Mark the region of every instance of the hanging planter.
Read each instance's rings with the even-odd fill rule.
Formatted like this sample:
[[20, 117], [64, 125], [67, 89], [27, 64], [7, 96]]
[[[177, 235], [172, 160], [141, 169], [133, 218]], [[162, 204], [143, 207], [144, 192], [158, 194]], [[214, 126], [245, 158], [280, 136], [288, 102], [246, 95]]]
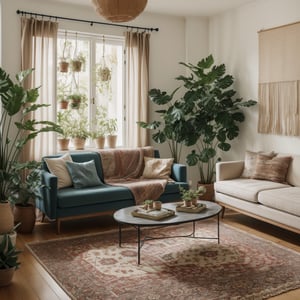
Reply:
[[59, 62], [59, 71], [65, 73], [69, 72], [68, 71], [69, 65], [69, 63], [63, 59]]
[[111, 77], [111, 70], [107, 67], [105, 59], [105, 39], [103, 34], [103, 45], [102, 60], [102, 64], [99, 69], [98, 72], [99, 77], [102, 82], [105, 82], [110, 81]]
[[71, 65], [73, 73], [74, 72], [79, 72], [81, 71], [82, 63], [80, 60], [75, 60], [75, 59], [71, 61]]

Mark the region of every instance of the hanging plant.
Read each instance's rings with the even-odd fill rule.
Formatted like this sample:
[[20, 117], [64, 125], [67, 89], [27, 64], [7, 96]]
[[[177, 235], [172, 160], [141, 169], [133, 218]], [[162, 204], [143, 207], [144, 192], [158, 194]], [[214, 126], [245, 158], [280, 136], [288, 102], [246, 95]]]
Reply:
[[77, 31], [76, 33], [75, 46], [73, 58], [71, 61], [71, 65], [73, 73], [74, 72], [80, 72], [82, 67], [82, 65], [85, 60], [85, 59], [82, 54], [78, 55], [77, 54]]
[[60, 72], [67, 73], [68, 71], [69, 66], [69, 62], [67, 60], [65, 56], [65, 53], [67, 45], [67, 31], [65, 31], [65, 39], [63, 49], [63, 54], [61, 58], [60, 59], [59, 64], [59, 68]]
[[98, 73], [99, 76], [101, 81], [104, 82], [110, 81], [111, 79], [111, 70], [107, 67], [105, 59], [105, 43], [104, 34], [103, 36], [103, 46], [102, 59], [102, 63], [99, 68]]

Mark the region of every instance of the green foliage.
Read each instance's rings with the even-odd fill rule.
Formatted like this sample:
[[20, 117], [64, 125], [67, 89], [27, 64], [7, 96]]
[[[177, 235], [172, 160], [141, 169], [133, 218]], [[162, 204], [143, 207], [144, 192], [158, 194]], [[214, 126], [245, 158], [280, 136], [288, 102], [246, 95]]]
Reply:
[[168, 142], [174, 160], [178, 161], [180, 157], [179, 153], [183, 144], [192, 148], [191, 152], [186, 156], [186, 161], [189, 166], [197, 166], [199, 171], [200, 179], [200, 183], [212, 183], [214, 179], [216, 162], [220, 160], [218, 156], [218, 150], [225, 151], [229, 151], [231, 148], [230, 142], [239, 135], [239, 123], [243, 122], [245, 118], [242, 108], [250, 107], [256, 104], [255, 100], [242, 101], [242, 98], [236, 97], [236, 92], [232, 87], [235, 79], [230, 75], [226, 74], [226, 69], [224, 64], [218, 65], [214, 65], [214, 60], [212, 54], [200, 61], [195, 65], [192, 64], [180, 63], [188, 69], [189, 73], [187, 76], [180, 75], [175, 79], [181, 82], [185, 92], [181, 99], [173, 100], [174, 95], [179, 88], [175, 89], [169, 96], [166, 92], [157, 89], [153, 89], [149, 91], [150, 100], [156, 104], [167, 106], [167, 108], [156, 111], [160, 116], [160, 121], [155, 121], [151, 123], [139, 122], [140, 127], [157, 131], [151, 136], [155, 142], [160, 143]]
[[[40, 167], [42, 163], [34, 161], [30, 161], [25, 163], [15, 163], [13, 170], [13, 174], [11, 178], [12, 183], [11, 188], [11, 192], [9, 196], [9, 200], [13, 203], [19, 204], [23, 206], [26, 206], [30, 204], [34, 204], [36, 198], [41, 197], [40, 190], [41, 186], [42, 188], [41, 177], [41, 172]], [[32, 170], [25, 176], [22, 174], [22, 170], [26, 167], [27, 170]]]
[[187, 201], [192, 201], [192, 199], [198, 199], [199, 196], [204, 195], [205, 191], [206, 193], [206, 188], [203, 186], [199, 186], [196, 190], [192, 189], [186, 189], [179, 186], [179, 190], [181, 195], [181, 199]]
[[64, 111], [59, 111], [57, 114], [57, 123], [60, 127], [62, 131], [61, 132], [59, 135], [61, 138], [65, 138], [66, 139], [71, 137], [72, 132], [72, 128], [70, 125], [72, 118], [72, 111], [70, 110], [62, 110]]
[[96, 107], [96, 112], [95, 117], [92, 121], [93, 129], [91, 132], [91, 137], [94, 138], [105, 136], [108, 132], [108, 122], [107, 111], [107, 107], [103, 106], [104, 105], [100, 105]]
[[0, 244], [0, 269], [19, 268], [20, 263], [18, 260], [18, 256], [21, 252], [16, 250], [16, 247], [13, 245], [10, 237], [9, 234], [4, 234], [2, 240]]
[[115, 118], [111, 118], [107, 120], [107, 131], [108, 135], [115, 135], [117, 132], [117, 119]]
[[[21, 151], [28, 142], [38, 136], [40, 133], [54, 131], [61, 133], [61, 128], [56, 124], [49, 121], [39, 121], [31, 117], [31, 113], [49, 105], [37, 104], [38, 94], [38, 88], [28, 89], [24, 89], [23, 84], [24, 80], [32, 73], [33, 69], [20, 72], [16, 76], [16, 84], [11, 80], [9, 75], [0, 67], [0, 94], [2, 106], [0, 120], [0, 202], [6, 201], [9, 197], [13, 184], [11, 180], [16, 170], [15, 166], [18, 162]], [[30, 168], [30, 162], [22, 165], [20, 172]]]

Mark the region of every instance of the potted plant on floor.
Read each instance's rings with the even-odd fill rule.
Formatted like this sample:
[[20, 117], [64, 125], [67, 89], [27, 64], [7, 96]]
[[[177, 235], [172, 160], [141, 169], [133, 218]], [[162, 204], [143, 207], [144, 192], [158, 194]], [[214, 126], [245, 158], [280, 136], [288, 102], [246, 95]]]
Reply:
[[18, 228], [18, 232], [23, 233], [31, 233], [34, 227], [36, 219], [35, 208], [35, 199], [41, 197], [40, 190], [41, 186], [42, 188], [40, 167], [41, 163], [39, 162], [34, 161], [26, 163], [27, 172], [25, 179], [21, 172], [24, 168], [24, 163], [19, 163], [15, 164], [11, 180], [12, 180], [11, 193], [8, 199], [14, 204], [14, 224], [20, 224]]
[[18, 260], [18, 256], [21, 252], [17, 250], [15, 245], [13, 245], [13, 244], [9, 235], [10, 234], [4, 234], [2, 241], [0, 243], [0, 287], [5, 286], [11, 283], [15, 270], [19, 268], [20, 263]]
[[145, 123], [139, 122], [143, 128], [159, 130], [152, 137], [156, 142], [161, 143], [168, 142], [171, 150], [171, 154], [175, 156], [177, 152], [176, 149], [180, 148], [183, 144], [192, 148], [191, 152], [186, 156], [186, 161], [189, 166], [197, 166], [199, 171], [199, 184], [205, 184], [207, 192], [202, 198], [212, 200], [214, 192], [213, 187], [216, 161], [221, 160], [217, 151], [229, 151], [231, 147], [230, 142], [239, 135], [239, 124], [245, 120], [245, 117], [242, 109], [257, 104], [254, 100], [242, 101], [242, 98], [236, 97], [236, 92], [232, 87], [234, 80], [232, 76], [226, 74], [225, 64], [214, 65], [214, 60], [212, 54], [200, 61], [195, 65], [182, 63], [189, 71], [189, 76], [180, 76], [175, 79], [182, 82], [185, 93], [179, 99], [173, 100], [174, 96], [178, 89], [176, 89], [169, 95], [164, 91], [154, 89], [149, 92], [150, 100], [159, 105], [169, 105], [166, 109], [156, 111], [161, 115], [162, 121], [155, 121], [151, 123]]
[[[38, 98], [38, 88], [26, 89], [23, 86], [23, 81], [32, 73], [33, 69], [20, 72], [16, 76], [16, 84], [11, 80], [9, 75], [0, 67], [0, 93], [2, 108], [1, 106], [0, 128], [1, 128], [0, 135], [0, 234], [6, 233], [11, 231], [14, 225], [13, 215], [9, 199], [13, 185], [12, 178], [15, 171], [15, 165], [19, 162], [20, 154], [26, 144], [42, 132], [47, 132], [52, 131], [61, 132], [60, 127], [55, 123], [48, 121], [39, 121], [30, 117], [32, 113], [43, 107], [49, 106], [48, 105], [36, 103]], [[21, 171], [27, 170], [32, 162], [25, 162]]]
[[254, 100], [243, 101], [242, 98], [236, 97], [236, 92], [232, 87], [234, 80], [233, 76], [226, 74], [226, 69], [224, 64], [218, 65], [214, 65], [214, 60], [212, 54], [206, 58], [202, 59], [197, 65], [181, 63], [187, 68], [190, 73], [188, 76], [180, 76], [175, 79], [182, 81], [187, 92], [183, 96], [183, 104], [182, 109], [186, 116], [186, 125], [189, 133], [185, 138], [185, 145], [193, 147], [190, 153], [186, 156], [186, 161], [189, 166], [197, 166], [199, 173], [199, 184], [205, 184], [207, 192], [200, 198], [208, 200], [213, 199], [214, 192], [213, 185], [215, 178], [215, 172], [216, 162], [220, 160], [217, 148], [222, 151], [229, 151], [231, 148], [230, 142], [239, 135], [239, 124], [245, 120], [245, 117], [242, 108], [250, 107], [256, 104]]

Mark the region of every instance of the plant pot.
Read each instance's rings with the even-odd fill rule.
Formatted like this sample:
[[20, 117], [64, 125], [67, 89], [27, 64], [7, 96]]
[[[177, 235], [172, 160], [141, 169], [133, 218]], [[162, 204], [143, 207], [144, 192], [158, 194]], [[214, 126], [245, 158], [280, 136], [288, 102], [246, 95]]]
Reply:
[[161, 210], [162, 204], [162, 202], [160, 201], [154, 201], [153, 204], [154, 209], [157, 210]]
[[59, 64], [59, 68], [60, 72], [61, 72], [65, 73], [68, 72], [69, 63], [65, 61], [60, 61]]
[[74, 109], [79, 109], [81, 101], [80, 99], [71, 99], [71, 108]]
[[96, 147], [99, 149], [103, 149], [105, 144], [105, 137], [103, 136], [101, 137], [99, 137], [95, 139]]
[[63, 100], [59, 102], [59, 108], [62, 109], [67, 109], [68, 108], [68, 104], [69, 102], [65, 100]]
[[75, 148], [77, 150], [83, 150], [85, 146], [85, 142], [86, 140], [82, 138], [74, 137], [76, 138], [73, 138], [74, 149]]
[[77, 60], [73, 60], [71, 63], [73, 73], [74, 72], [79, 72], [81, 71], [82, 63], [81, 61]]
[[3, 203], [1, 201], [0, 206], [0, 234], [8, 233], [8, 232], [12, 231], [12, 230], [14, 226], [14, 219], [12, 209], [10, 204], [8, 201]]
[[101, 81], [104, 82], [109, 81], [111, 78], [111, 70], [110, 72], [109, 68], [105, 67], [101, 67], [98, 72], [99, 72], [99, 76]]
[[118, 135], [109, 135], [107, 136], [108, 146], [110, 148], [116, 148], [117, 136]]
[[14, 208], [14, 220], [15, 224], [21, 223], [17, 230], [18, 232], [23, 233], [31, 233], [33, 230], [35, 224], [36, 218], [35, 210], [35, 206], [30, 204], [28, 206], [24, 206], [16, 204]]
[[10, 268], [8, 269], [0, 269], [0, 287], [6, 286], [10, 284], [13, 278], [14, 273], [16, 269], [17, 268]]
[[183, 200], [185, 208], [186, 207], [191, 207], [192, 205], [192, 201], [190, 200]]
[[197, 204], [198, 199], [197, 198], [193, 198], [191, 202], [192, 202], [192, 205], [196, 206]]
[[203, 184], [199, 182], [198, 181], [197, 187], [202, 186], [204, 186], [206, 188], [206, 192], [203, 195], [199, 196], [200, 201], [201, 200], [214, 201], [214, 185], [213, 183], [209, 184]]
[[69, 145], [70, 139], [63, 138], [59, 138], [58, 140], [59, 150], [67, 150], [69, 149]]

